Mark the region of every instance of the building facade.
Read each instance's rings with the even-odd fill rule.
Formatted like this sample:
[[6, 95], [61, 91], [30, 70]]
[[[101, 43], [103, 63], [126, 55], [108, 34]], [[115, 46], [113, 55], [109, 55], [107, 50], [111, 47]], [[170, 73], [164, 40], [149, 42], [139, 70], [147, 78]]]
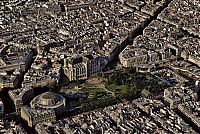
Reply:
[[22, 119], [26, 121], [28, 125], [28, 126], [32, 127], [40, 123], [44, 123], [57, 121], [56, 120], [56, 116], [54, 110], [37, 110], [26, 107], [22, 107], [21, 110], [21, 115]]
[[90, 76], [102, 71], [102, 69], [106, 66], [107, 62], [104, 58], [99, 57], [95, 57], [91, 55], [81, 56], [83, 55], [76, 55], [76, 56], [68, 58], [64, 60], [64, 71], [65, 73], [68, 77], [70, 81], [81, 80], [86, 79]]
[[151, 63], [155, 63], [158, 62], [160, 57], [158, 53], [150, 50], [148, 50], [144, 48], [137, 48], [139, 47], [132, 48], [128, 46], [128, 47], [123, 50], [120, 54], [119, 57], [120, 61], [124, 67], [130, 67], [143, 65]]

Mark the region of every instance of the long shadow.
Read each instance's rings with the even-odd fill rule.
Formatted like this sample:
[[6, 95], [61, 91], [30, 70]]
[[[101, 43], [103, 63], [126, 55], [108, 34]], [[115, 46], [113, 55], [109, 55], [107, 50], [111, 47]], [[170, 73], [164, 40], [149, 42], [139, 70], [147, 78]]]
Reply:
[[12, 89], [7, 88], [3, 88], [0, 93], [0, 98], [1, 96], [4, 106], [4, 114], [7, 114], [15, 112], [15, 106], [13, 102], [9, 96], [8, 91]]

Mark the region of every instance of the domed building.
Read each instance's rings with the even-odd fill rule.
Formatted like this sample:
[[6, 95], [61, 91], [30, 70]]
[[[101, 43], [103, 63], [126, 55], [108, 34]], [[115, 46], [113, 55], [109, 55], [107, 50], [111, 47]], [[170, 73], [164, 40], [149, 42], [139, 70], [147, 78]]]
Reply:
[[66, 101], [64, 97], [58, 94], [51, 92], [46, 92], [42, 94], [37, 96], [32, 100], [30, 104], [31, 106], [31, 108], [38, 109], [50, 109], [54, 110], [57, 115], [59, 115], [63, 113], [65, 111]]

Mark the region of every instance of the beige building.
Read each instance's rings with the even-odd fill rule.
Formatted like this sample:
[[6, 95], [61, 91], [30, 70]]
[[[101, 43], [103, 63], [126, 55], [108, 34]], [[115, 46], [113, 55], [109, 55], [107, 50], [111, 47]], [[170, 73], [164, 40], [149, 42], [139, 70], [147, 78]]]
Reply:
[[77, 80], [85, 79], [89, 76], [86, 75], [88, 75], [87, 68], [88, 59], [84, 57], [80, 56], [75, 57], [69, 58], [65, 60], [64, 65], [65, 72], [67, 75], [70, 81]]
[[56, 116], [54, 110], [37, 110], [26, 107], [22, 107], [21, 110], [21, 115], [22, 119], [26, 121], [28, 125], [28, 126], [32, 127], [40, 123], [47, 123], [56, 121]]
[[107, 63], [107, 62], [104, 58], [96, 57], [95, 57], [91, 55], [81, 56], [83, 55], [76, 55], [76, 56], [68, 58], [64, 60], [64, 71], [65, 73], [68, 77], [70, 81], [79, 80], [87, 79], [90, 76], [99, 72], [104, 68]]
[[197, 101], [198, 97], [198, 94], [193, 91], [190, 89], [185, 89], [187, 90], [185, 94], [184, 89], [180, 88], [167, 88], [166, 90], [165, 88], [164, 95], [164, 101], [167, 106], [169, 106], [170, 109], [177, 109], [179, 104], [181, 104], [183, 102], [193, 101]]
[[191, 53], [189, 50], [183, 50], [181, 53], [181, 57], [184, 58], [184, 59], [189, 61], [199, 66], [200, 68], [200, 59], [196, 53], [196, 55], [192, 54]]
[[129, 46], [127, 47], [120, 53], [119, 57], [120, 61], [124, 67], [128, 67], [144, 65], [146, 64], [158, 62], [159, 60], [159, 54], [156, 52], [142, 48], [134, 47], [132, 48]]

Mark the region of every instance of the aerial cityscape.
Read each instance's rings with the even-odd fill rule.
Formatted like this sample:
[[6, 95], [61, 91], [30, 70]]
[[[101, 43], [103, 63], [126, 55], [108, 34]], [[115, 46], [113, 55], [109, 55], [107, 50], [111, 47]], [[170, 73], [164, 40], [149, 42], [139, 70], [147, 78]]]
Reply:
[[0, 134], [122, 134], [200, 134], [200, 0], [0, 0]]

